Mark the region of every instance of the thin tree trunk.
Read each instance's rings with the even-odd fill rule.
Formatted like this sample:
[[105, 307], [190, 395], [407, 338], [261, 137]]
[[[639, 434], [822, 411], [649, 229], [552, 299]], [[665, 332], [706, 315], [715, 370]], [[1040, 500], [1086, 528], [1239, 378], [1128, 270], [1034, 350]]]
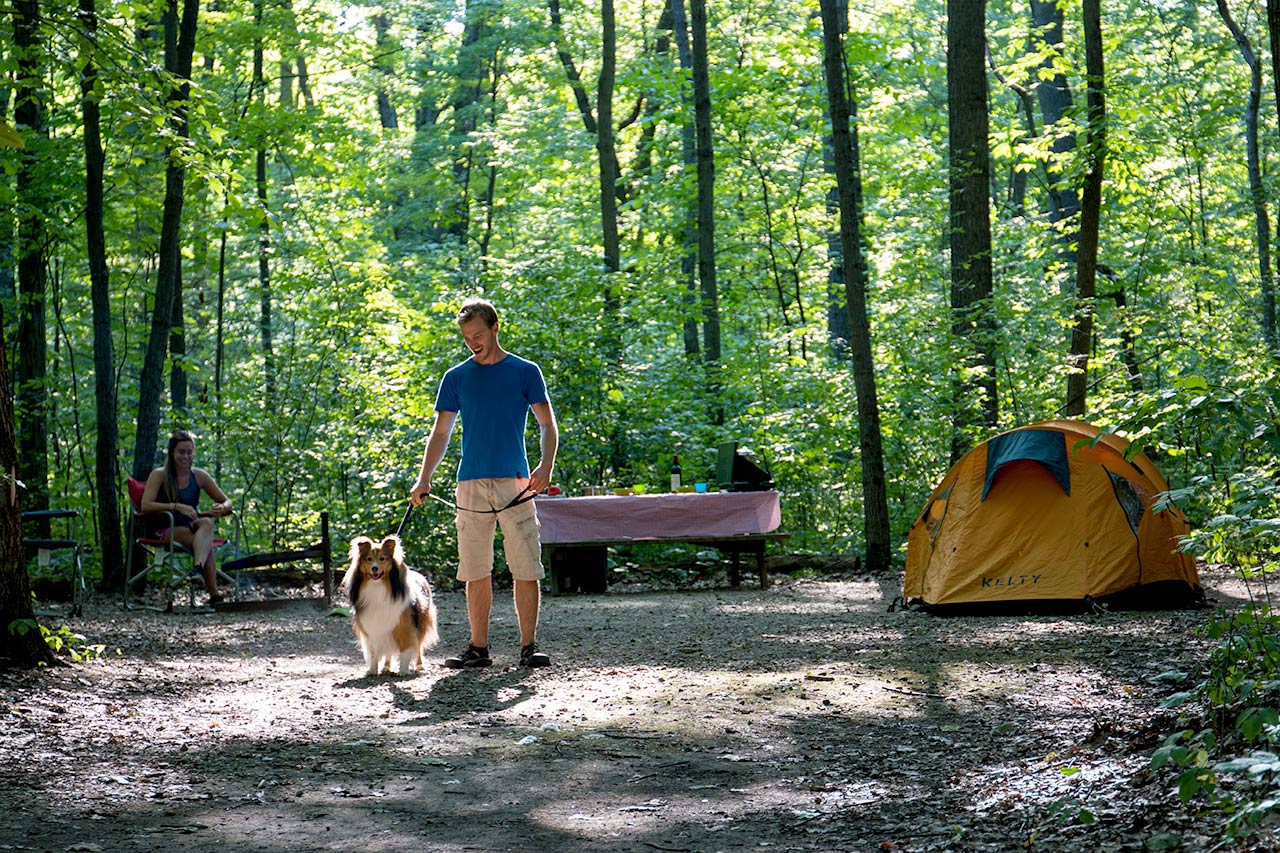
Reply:
[[[225, 350], [225, 331], [226, 273], [227, 266], [228, 232], [225, 226], [220, 232], [216, 308], [215, 375], [215, 441], [218, 448], [223, 447], [224, 427], [223, 382]], [[222, 454], [220, 450], [215, 456], [214, 479], [220, 479]]]
[[[1275, 0], [1267, 0], [1266, 11], [1271, 59], [1273, 93], [1277, 111], [1277, 118], [1280, 119], [1280, 3]], [[1280, 354], [1280, 330], [1277, 329], [1276, 284], [1273, 279], [1270, 289], [1263, 292], [1263, 335], [1274, 353]], [[1280, 239], [1280, 217], [1276, 223]], [[1276, 129], [1280, 132], [1280, 120]]]
[[1100, 0], [1083, 0], [1082, 5], [1086, 62], [1088, 122], [1088, 166], [1082, 199], [1076, 284], [1076, 314], [1071, 337], [1070, 364], [1064, 413], [1070, 416], [1084, 416], [1087, 407], [1088, 365], [1094, 322], [1103, 175], [1106, 153], [1106, 125], [1103, 50], [1101, 30]]
[[[987, 59], [993, 76], [1012, 92], [1018, 100], [1025, 126], [1025, 133], [1020, 141], [1025, 142], [1033, 140], [1037, 133], [1033, 93], [1024, 85], [1008, 79], [1000, 73], [988, 48]], [[1028, 172], [1015, 164], [1010, 168], [1009, 189], [1006, 207], [1008, 215], [1012, 217], [1025, 216], [1027, 182]]]
[[385, 11], [373, 15], [373, 22], [375, 30], [375, 51], [374, 66], [379, 75], [376, 85], [376, 100], [380, 123], [383, 130], [398, 130], [398, 118], [391, 101], [387, 83], [394, 79], [395, 71], [387, 57], [392, 51], [388, 33], [389, 26]]
[[[15, 264], [15, 249], [12, 228], [0, 228], [0, 299], [11, 299], [16, 295]], [[6, 126], [7, 111], [12, 91], [4, 82], [0, 82], [0, 127]], [[10, 127], [5, 134], [6, 137], [14, 132]], [[7, 139], [0, 144], [9, 145]]]
[[[270, 260], [272, 248], [268, 177], [267, 171], [268, 147], [267, 132], [263, 128], [259, 133], [255, 155], [255, 182], [259, 213], [257, 259], [259, 283], [259, 331], [263, 365], [263, 385], [266, 414], [271, 420], [273, 433], [279, 450], [279, 430], [275, 422], [276, 406], [276, 370], [273, 331], [273, 297]], [[257, 34], [255, 38], [253, 58], [253, 87], [262, 119], [266, 117], [265, 48], [262, 34], [266, 0], [255, 0], [254, 5]], [[278, 478], [278, 466], [274, 466], [267, 486], [272, 530], [279, 530], [280, 500], [280, 484]]]
[[179, 257], [177, 283], [173, 301], [169, 347], [170, 359], [170, 407], [180, 421], [187, 418], [188, 378], [185, 368], [186, 345], [185, 334], [184, 290], [181, 271], [183, 261]]
[[1138, 394], [1144, 390], [1144, 382], [1136, 352], [1136, 337], [1130, 324], [1127, 309], [1127, 300], [1124, 287], [1115, 271], [1107, 265], [1098, 264], [1098, 275], [1106, 280], [1107, 284], [1113, 290], [1098, 295], [1113, 300], [1116, 306], [1118, 319], [1121, 329], [1122, 360], [1126, 366], [1130, 388], [1133, 393]]
[[1275, 325], [1275, 286], [1271, 263], [1270, 228], [1265, 189], [1263, 185], [1259, 141], [1259, 120], [1262, 80], [1262, 67], [1248, 36], [1232, 17], [1226, 0], [1216, 0], [1219, 14], [1237, 42], [1244, 60], [1250, 71], [1250, 87], [1246, 108], [1247, 166], [1250, 196], [1254, 211], [1260, 289], [1263, 297], [1262, 329], [1264, 338], [1269, 348], [1276, 348]]
[[715, 177], [707, 35], [706, 0], [691, 0], [690, 13], [692, 52], [698, 199], [698, 276], [700, 284], [703, 320], [704, 361], [712, 370], [710, 387], [713, 403], [713, 422], [722, 423], [723, 411], [718, 397], [719, 379], [715, 372], [722, 358], [715, 248]]
[[[1072, 109], [1072, 95], [1066, 78], [1054, 62], [1063, 51], [1064, 12], [1059, 0], [1030, 0], [1033, 32], [1031, 40], [1035, 51], [1045, 54], [1040, 66], [1040, 73], [1049, 75], [1035, 88], [1045, 127], [1052, 128], [1069, 115]], [[1074, 188], [1064, 176], [1062, 163], [1077, 146], [1074, 132], [1054, 130], [1052, 144], [1052, 159], [1046, 166], [1049, 196], [1049, 221], [1061, 228], [1058, 239], [1061, 259], [1067, 263], [1074, 263], [1075, 236], [1069, 228], [1071, 220], [1079, 210], [1079, 202]], [[1069, 281], [1064, 284], [1067, 292], [1073, 291], [1074, 285]]]
[[110, 304], [109, 270], [106, 258], [104, 172], [105, 158], [101, 139], [99, 99], [103, 96], [98, 89], [97, 20], [95, 0], [79, 0], [80, 22], [86, 36], [81, 43], [81, 82], [86, 168], [86, 241], [91, 287], [96, 416], [95, 477], [97, 528], [103, 567], [101, 585], [102, 590], [117, 590], [123, 581], [124, 557], [121, 541], [122, 520], [119, 507], [118, 433], [114, 365], [115, 361]]
[[456, 84], [451, 104], [454, 119], [453, 136], [455, 150], [459, 152], [454, 161], [454, 180], [459, 192], [451, 213], [443, 224], [443, 232], [460, 242], [464, 241], [470, 232], [471, 203], [470, 194], [474, 148], [469, 142], [478, 125], [477, 117], [480, 107], [486, 74], [482, 60], [482, 42], [488, 28], [486, 4], [471, 1], [466, 4], [463, 38], [459, 51], [455, 76]]
[[314, 108], [314, 98], [310, 85], [305, 56], [302, 51], [300, 35], [297, 28], [297, 21], [291, 0], [283, 0], [283, 9], [286, 19], [281, 28], [283, 42], [282, 51], [281, 102], [290, 107], [295, 106], [292, 85], [295, 81], [305, 107], [309, 110]]
[[[495, 210], [498, 158], [493, 157], [487, 171], [487, 177], [483, 200], [484, 220], [480, 242], [480, 261], [482, 270], [488, 271], [489, 251], [495, 228]], [[498, 121], [500, 108], [498, 96], [499, 88], [502, 77], [500, 56], [493, 56], [493, 72], [489, 91], [490, 121], [491, 125], [496, 126]]]
[[[685, 170], [690, 173], [697, 168], [696, 139], [691, 81], [693, 59], [684, 0], [670, 0], [673, 33], [676, 43], [681, 72], [682, 123], [681, 127], [682, 161]], [[697, 357], [700, 351], [698, 320], [700, 315], [697, 279], [697, 195], [691, 197], [686, 207], [683, 234], [684, 250], [681, 255], [681, 273], [685, 283], [684, 300], [685, 308], [683, 326], [684, 352], [691, 358]]]
[[[47, 282], [45, 248], [47, 234], [41, 185], [35, 173], [38, 146], [30, 145], [21, 154], [15, 183], [20, 212], [17, 225], [18, 354], [15, 414], [18, 431], [18, 475], [25, 488], [22, 504], [28, 509], [48, 508], [48, 420], [49, 396], [46, 381], [46, 300]], [[41, 57], [44, 53], [39, 41], [40, 11], [38, 0], [17, 0], [12, 5], [13, 35], [17, 67], [14, 116], [16, 128], [32, 138], [45, 135]]]
[[988, 137], [988, 96], [986, 76], [985, 0], [947, 0], [947, 62], [950, 175], [951, 302], [953, 318], [953, 336], [959, 349], [955, 380], [955, 416], [951, 459], [958, 460], [972, 443], [977, 432], [995, 427], [999, 418], [995, 366], [995, 320], [991, 301], [993, 290], [989, 193], [990, 155]]
[[842, 33], [848, 27], [837, 0], [820, 0], [824, 37], [824, 57], [840, 213], [841, 258], [851, 334], [849, 342], [858, 408], [859, 440], [862, 471], [864, 525], [867, 565], [870, 572], [888, 571], [891, 564], [891, 541], [881, 429], [875, 380], [873, 352], [866, 301], [867, 273], [863, 259], [861, 234], [862, 198], [857, 130], [853, 120], [854, 100], [846, 94]]
[[[186, 170], [176, 151], [168, 152], [155, 298], [150, 333], [139, 383], [139, 403], [132, 475], [140, 479], [145, 478], [155, 464], [163, 381], [163, 370], [172, 319], [172, 308], [180, 270], [181, 230]], [[189, 96], [191, 67], [196, 35], [199, 0], [183, 0], [173, 68], [179, 83], [169, 94], [170, 119], [181, 142], [189, 136], [186, 102]], [[177, 0], [170, 0], [166, 14], [178, 15]]]
[[[852, 333], [849, 324], [849, 314], [845, 292], [843, 253], [840, 230], [836, 227], [826, 231], [827, 250], [829, 262], [827, 276], [827, 331], [832, 354], [838, 361], [850, 359], [849, 343]], [[840, 211], [840, 194], [838, 181], [833, 182], [826, 195], [826, 210], [829, 222], [837, 222]], [[832, 176], [836, 174], [834, 143], [833, 137], [829, 133], [823, 140], [824, 173]], [[848, 23], [848, 0], [835, 0], [835, 19], [841, 42], [847, 33]], [[827, 119], [830, 121], [829, 105]], [[852, 129], [856, 132], [856, 124]]]
[[[170, 360], [170, 408], [177, 420], [185, 422], [188, 384], [184, 361], [186, 352], [184, 322], [184, 284], [182, 274], [182, 257], [180, 251], [176, 261], [177, 268], [174, 279], [170, 328], [169, 352]], [[177, 49], [179, 22], [176, 15], [165, 15], [163, 22], [166, 70], [176, 74]]]
[[615, 274], [621, 270], [621, 253], [618, 220], [617, 186], [619, 178], [619, 166], [616, 155], [616, 141], [613, 124], [613, 103], [616, 74], [616, 23], [613, 0], [601, 0], [601, 68], [597, 83], [597, 142], [600, 202], [604, 261], [607, 280], [605, 301], [607, 313], [612, 320], [619, 315], [621, 301]]

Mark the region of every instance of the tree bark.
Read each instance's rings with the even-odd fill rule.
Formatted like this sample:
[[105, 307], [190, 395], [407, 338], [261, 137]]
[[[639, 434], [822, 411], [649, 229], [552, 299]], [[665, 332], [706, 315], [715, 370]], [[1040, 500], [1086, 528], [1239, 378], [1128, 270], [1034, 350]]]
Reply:
[[385, 11], [373, 15], [373, 22], [376, 36], [374, 66], [379, 75], [376, 87], [376, 100], [380, 123], [383, 130], [398, 130], [398, 118], [391, 101], [387, 83], [394, 79], [394, 69], [386, 58], [391, 51], [388, 33], [389, 26]]
[[[1280, 2], [1276, 0], [1267, 0], [1266, 11], [1271, 59], [1273, 93], [1277, 111], [1277, 118], [1280, 119]], [[1280, 354], [1280, 332], [1277, 328], [1276, 305], [1276, 285], [1273, 279], [1270, 289], [1263, 292], [1263, 326], [1264, 338], [1275, 353]], [[1280, 132], [1280, 120], [1276, 129]], [[1276, 226], [1280, 230], [1280, 219]]]
[[459, 193], [446, 220], [441, 225], [444, 234], [451, 236], [461, 244], [470, 232], [471, 201], [470, 196], [474, 146], [467, 144], [478, 126], [477, 116], [480, 109], [486, 73], [482, 59], [482, 42], [488, 28], [485, 5], [473, 1], [466, 4], [462, 44], [459, 49], [455, 75], [456, 83], [451, 103], [453, 118], [453, 146], [456, 152], [453, 170], [455, 184]]
[[[670, 0], [673, 36], [676, 42], [682, 81], [681, 92], [683, 121], [681, 126], [682, 164], [687, 173], [695, 171], [697, 162], [696, 136], [691, 83], [693, 59], [684, 0]], [[697, 195], [691, 197], [686, 209], [683, 231], [684, 249], [681, 255], [681, 273], [685, 283], [684, 299], [685, 315], [683, 326], [684, 351], [687, 357], [696, 358], [701, 350], [698, 322], [700, 316], [697, 278]]]
[[613, 0], [601, 0], [601, 68], [597, 82], [597, 141], [599, 184], [603, 250], [606, 277], [605, 302], [607, 314], [611, 320], [619, 316], [621, 300], [616, 275], [621, 269], [621, 253], [618, 220], [617, 186], [619, 178], [619, 166], [616, 153], [616, 141], [613, 123], [613, 103], [615, 86], [617, 53], [616, 22]]
[[[988, 48], [987, 55], [988, 63], [994, 77], [1013, 93], [1018, 100], [1026, 131], [1021, 141], [1026, 142], [1033, 140], [1037, 133], [1034, 102], [1034, 98], [1027, 85], [1007, 79], [999, 71]], [[1014, 163], [1010, 168], [1008, 197], [1006, 207], [1008, 215], [1014, 217], [1021, 217], [1026, 215], [1027, 172]]]
[[[18, 432], [18, 475], [25, 488], [23, 503], [28, 509], [48, 508], [48, 421], [49, 397], [46, 382], [46, 300], [47, 286], [45, 250], [47, 236], [41, 187], [35, 173], [38, 146], [30, 145], [21, 154], [15, 183], [20, 212], [17, 224], [18, 358], [15, 415]], [[13, 35], [17, 69], [14, 116], [16, 128], [32, 139], [45, 134], [41, 58], [43, 51], [39, 40], [40, 12], [38, 0], [17, 0], [12, 5]]]
[[32, 666], [56, 662], [41, 633], [34, 613], [22, 539], [21, 514], [15, 477], [17, 473], [17, 452], [2, 309], [0, 309], [0, 468], [4, 473], [0, 504], [0, 665]]
[[[172, 319], [172, 311], [180, 270], [181, 230], [185, 182], [185, 168], [177, 151], [169, 151], [167, 161], [156, 289], [150, 333], [139, 383], [139, 403], [132, 475], [140, 479], [145, 478], [154, 466], [159, 428], [164, 364]], [[182, 11], [173, 66], [179, 83], [169, 93], [170, 122], [174, 125], [180, 143], [189, 136], [186, 102], [189, 96], [191, 66], [196, 37], [199, 0], [183, 0]], [[177, 15], [177, 0], [170, 0], [166, 14]]]
[[[840, 230], [836, 227], [825, 232], [829, 262], [827, 277], [827, 329], [832, 355], [838, 360], [846, 360], [850, 357], [849, 344], [852, 333], [849, 323], [849, 314], [845, 292], [843, 253]], [[826, 195], [826, 211], [831, 221], [837, 222], [840, 211], [840, 199], [838, 180], [832, 184]], [[823, 139], [824, 173], [836, 177], [835, 151], [833, 137], [829, 134]], [[841, 41], [847, 33], [848, 9], [847, 0], [834, 0], [836, 24], [839, 28]], [[827, 119], [831, 121], [829, 105]]]
[[1226, 0], [1216, 0], [1219, 14], [1237, 42], [1243, 59], [1250, 71], [1250, 88], [1246, 106], [1246, 140], [1249, 193], [1254, 212], [1260, 288], [1263, 302], [1261, 323], [1264, 340], [1269, 348], [1276, 348], [1275, 311], [1275, 288], [1270, 255], [1270, 223], [1261, 171], [1259, 115], [1262, 83], [1262, 67], [1248, 36], [1233, 18]]
[[[0, 306], [0, 495], [4, 495], [0, 505], [0, 664], [30, 666], [55, 660], [40, 632], [34, 616], [23, 545], [18, 479], [28, 474], [19, 470], [20, 455], [15, 432], [14, 398], [11, 387], [3, 310]], [[17, 252], [19, 293], [23, 300], [38, 295], [38, 307], [28, 304], [20, 309], [19, 335], [38, 333], [31, 327], [38, 312], [39, 365], [44, 365], [43, 304], [44, 280], [43, 240], [44, 224], [33, 178], [34, 152], [23, 152], [16, 181], [19, 198], [26, 202], [30, 211], [19, 218]], [[40, 12], [37, 0], [18, 0], [12, 4], [14, 46], [18, 55], [18, 81], [14, 116], [16, 129], [32, 136], [43, 133], [43, 107], [38, 94], [42, 72], [39, 43]], [[41, 452], [38, 462], [40, 483], [29, 483], [32, 487], [41, 485], [47, 465], [43, 452], [45, 429], [40, 428], [38, 441], [23, 449], [23, 453]], [[29, 508], [47, 508], [47, 492], [43, 487], [22, 497], [45, 503], [28, 503]], [[20, 358], [28, 358], [26, 339], [20, 339]], [[19, 382], [32, 374], [25, 368], [19, 374]], [[36, 424], [27, 423], [27, 432], [32, 432]], [[42, 389], [44, 376], [40, 372], [39, 381]]]
[[[16, 293], [14, 236], [10, 227], [0, 228], [0, 299], [12, 299]], [[12, 132], [12, 128], [8, 128], [8, 106], [12, 90], [5, 81], [0, 83], [0, 127]], [[0, 143], [1, 146], [9, 143]]]
[[690, 11], [694, 106], [698, 199], [698, 274], [702, 301], [704, 361], [713, 371], [710, 390], [714, 401], [713, 420], [718, 423], [724, 418], [718, 399], [718, 380], [714, 373], [722, 357], [715, 247], [715, 175], [707, 36], [706, 0], [691, 0]]
[[[1040, 65], [1041, 83], [1035, 88], [1045, 128], [1052, 128], [1072, 111], [1073, 101], [1067, 80], [1055, 62], [1062, 52], [1064, 21], [1064, 12], [1058, 0], [1030, 0], [1033, 31], [1031, 40], [1034, 49], [1047, 55]], [[1069, 230], [1070, 220], [1079, 212], [1079, 202], [1075, 189], [1064, 177], [1061, 162], [1076, 149], [1075, 133], [1053, 131], [1052, 160], [1046, 165], [1049, 199], [1049, 221], [1063, 229], [1059, 234], [1060, 255], [1065, 262], [1072, 263], [1075, 259], [1074, 249], [1075, 235]], [[1066, 287], [1069, 292], [1074, 286], [1068, 281]]]
[[948, 113], [949, 117], [951, 292], [954, 337], [959, 351], [955, 380], [955, 421], [953, 430], [952, 461], [956, 461], [971, 445], [977, 432], [995, 427], [998, 421], [998, 401], [995, 368], [996, 327], [991, 301], [993, 290], [989, 193], [990, 167], [988, 101], [986, 74], [985, 0], [948, 0], [947, 43]]
[[1082, 198], [1076, 279], [1076, 314], [1071, 337], [1070, 364], [1064, 413], [1070, 416], [1083, 416], [1086, 410], [1089, 354], [1092, 341], [1098, 262], [1098, 254], [1103, 175], [1106, 153], [1106, 125], [1103, 50], [1101, 30], [1100, 0], [1082, 0], [1086, 62], [1088, 123], [1088, 166]]
[[102, 590], [117, 590], [123, 582], [124, 556], [121, 541], [122, 520], [120, 512], [117, 455], [119, 443], [114, 365], [115, 361], [110, 302], [109, 271], [106, 257], [104, 171], [105, 158], [101, 139], [97, 44], [97, 17], [95, 0], [79, 0], [80, 20], [85, 37], [81, 44], [81, 84], [86, 170], [86, 241], [91, 287], [96, 427], [95, 460], [95, 489], [98, 538], [102, 553]]
[[850, 331], [850, 347], [858, 407], [859, 441], [862, 472], [864, 527], [867, 567], [870, 572], [888, 571], [891, 564], [890, 530], [881, 428], [874, 371], [874, 360], [866, 301], [867, 273], [863, 257], [861, 232], [862, 198], [857, 130], [852, 120], [853, 101], [846, 93], [842, 33], [848, 27], [836, 0], [820, 0], [824, 37], [824, 57], [840, 213], [841, 258]]

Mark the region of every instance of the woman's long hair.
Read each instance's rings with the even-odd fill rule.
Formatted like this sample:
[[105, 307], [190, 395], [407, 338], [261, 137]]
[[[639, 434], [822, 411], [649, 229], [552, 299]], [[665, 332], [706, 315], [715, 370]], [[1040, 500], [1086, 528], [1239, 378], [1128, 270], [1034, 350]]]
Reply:
[[174, 452], [178, 444], [187, 441], [194, 443], [194, 437], [190, 432], [184, 429], [178, 429], [173, 432], [168, 441], [164, 468], [166, 488], [170, 502], [177, 502], [179, 498], [179, 490], [174, 459]]

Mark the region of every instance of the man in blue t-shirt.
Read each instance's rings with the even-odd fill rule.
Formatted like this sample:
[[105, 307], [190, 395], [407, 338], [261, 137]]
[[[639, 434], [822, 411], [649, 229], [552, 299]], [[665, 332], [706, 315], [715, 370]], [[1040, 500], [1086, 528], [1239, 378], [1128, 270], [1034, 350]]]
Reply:
[[[456, 319], [471, 357], [445, 372], [437, 395], [435, 422], [425, 450], [419, 477], [409, 494], [412, 503], [419, 506], [430, 493], [430, 479], [446, 452], [454, 422], [460, 415], [463, 429], [461, 459], [456, 490], [459, 565], [457, 578], [465, 583], [471, 642], [465, 651], [443, 662], [450, 668], [477, 668], [491, 665], [488, 634], [492, 600], [493, 542], [497, 524], [501, 524], [506, 559], [513, 577], [513, 593], [520, 631], [520, 667], [549, 666], [549, 656], [537, 648], [536, 639], [540, 605], [540, 581], [543, 577], [537, 516], [533, 501], [513, 502], [540, 493], [550, 485], [558, 441], [557, 424], [539, 365], [502, 350], [498, 340], [499, 323], [495, 307], [484, 299], [470, 298], [461, 306]], [[541, 430], [539, 464], [530, 470], [525, 447], [525, 425], [531, 408]]]

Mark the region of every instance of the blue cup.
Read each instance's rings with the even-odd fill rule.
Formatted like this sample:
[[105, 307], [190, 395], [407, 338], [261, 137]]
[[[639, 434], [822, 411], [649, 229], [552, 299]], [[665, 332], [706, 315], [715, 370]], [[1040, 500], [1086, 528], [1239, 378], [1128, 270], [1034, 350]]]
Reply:
[[707, 493], [707, 483], [703, 482], [699, 482], [695, 484], [695, 491], [698, 493]]

